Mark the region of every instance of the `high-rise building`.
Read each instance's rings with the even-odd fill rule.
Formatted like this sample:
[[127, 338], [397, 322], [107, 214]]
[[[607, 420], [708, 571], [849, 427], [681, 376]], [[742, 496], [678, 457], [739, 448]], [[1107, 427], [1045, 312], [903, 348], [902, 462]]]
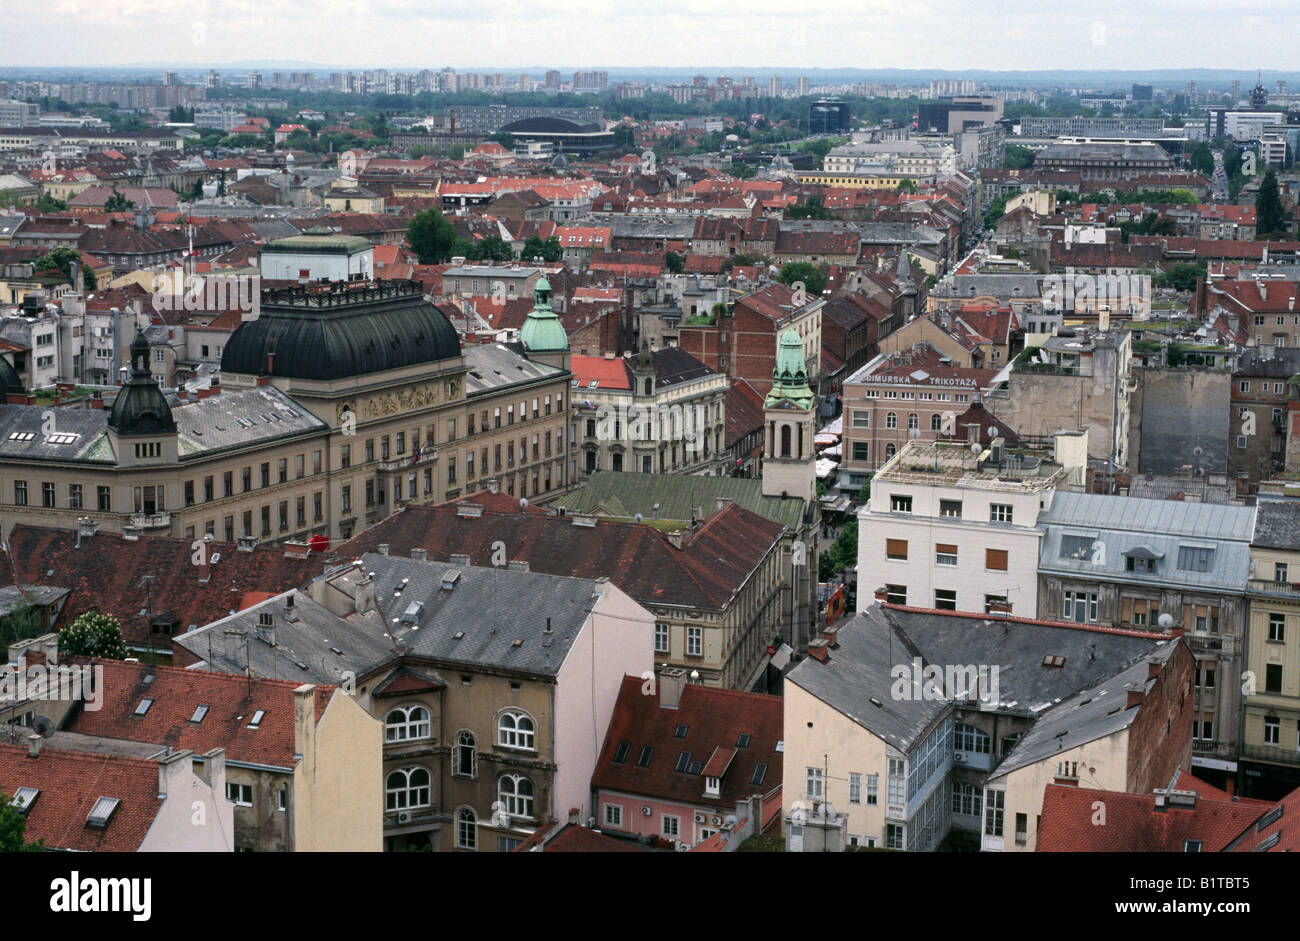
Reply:
[[1151, 101], [1153, 98], [1153, 88], [1151, 84], [1147, 83], [1133, 83], [1131, 90], [1131, 94], [1134, 101]]
[[782, 87], [782, 82], [780, 76], [776, 75], [772, 75], [769, 79], [768, 87], [769, 89], [769, 97], [776, 98], [781, 97]]
[[558, 70], [547, 70], [545, 77], [545, 86], [552, 88], [559, 88], [562, 83], [561, 74]]
[[851, 111], [850, 106], [845, 102], [839, 101], [821, 100], [811, 104], [809, 112], [809, 134], [837, 134], [846, 132], [850, 129]]
[[1240, 101], [1242, 84], [1240, 80], [1234, 80], [1231, 84], [1231, 95], [1234, 104]]
[[806, 97], [810, 92], [810, 81], [808, 77], [804, 76], [800, 76], [797, 80], [797, 97]]

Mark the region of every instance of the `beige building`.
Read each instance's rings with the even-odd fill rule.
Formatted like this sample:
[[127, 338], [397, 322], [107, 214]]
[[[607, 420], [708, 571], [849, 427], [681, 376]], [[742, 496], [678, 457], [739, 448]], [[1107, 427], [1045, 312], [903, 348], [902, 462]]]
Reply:
[[[314, 536], [344, 539], [407, 502], [442, 502], [496, 480], [504, 492], [530, 498], [561, 490], [576, 471], [566, 442], [569, 382], [566, 352], [535, 360], [501, 344], [461, 346], [450, 323], [410, 283], [390, 282], [362, 287], [296, 288], [264, 295], [260, 316], [245, 321], [231, 336], [223, 351], [221, 383], [190, 398], [164, 393], [152, 377], [151, 347], [142, 336], [131, 346], [132, 374], [108, 409], [0, 405], [0, 522], [74, 528], [82, 518], [130, 535], [162, 533], [196, 539], [207, 532], [228, 541], [304, 541]], [[0, 393], [20, 393], [23, 383], [11, 372], [0, 376]]]

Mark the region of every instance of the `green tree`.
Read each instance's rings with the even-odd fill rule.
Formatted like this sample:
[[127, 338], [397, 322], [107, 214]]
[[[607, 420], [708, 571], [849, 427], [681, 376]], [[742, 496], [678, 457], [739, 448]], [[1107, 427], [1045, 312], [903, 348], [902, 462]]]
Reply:
[[856, 502], [861, 506], [867, 504], [870, 498], [871, 484], [874, 474], [868, 474], [857, 495]]
[[1171, 344], [1168, 348], [1166, 356], [1166, 365], [1170, 367], [1179, 367], [1187, 363], [1187, 354], [1182, 348]]
[[34, 206], [39, 213], [53, 213], [67, 211], [68, 205], [66, 201], [53, 197], [43, 192]]
[[33, 263], [34, 271], [59, 270], [65, 278], [71, 279], [71, 266], [74, 262], [80, 265], [82, 272], [82, 290], [88, 291], [95, 290], [97, 286], [97, 277], [83, 262], [80, 252], [70, 247], [60, 247], [40, 257]]
[[1178, 263], [1171, 266], [1153, 280], [1154, 287], [1170, 287], [1180, 291], [1191, 291], [1195, 289], [1197, 281], [1206, 277], [1206, 269], [1204, 264]]
[[75, 656], [98, 657], [121, 660], [126, 658], [127, 651], [120, 624], [115, 617], [91, 610], [79, 615], [73, 622], [59, 632], [59, 649], [62, 656]]
[[36, 637], [46, 632], [47, 624], [43, 609], [38, 605], [29, 602], [14, 608], [0, 618], [0, 643], [11, 643]]
[[820, 555], [818, 564], [819, 570], [818, 576], [820, 581], [826, 581], [857, 564], [858, 520], [853, 516], [847, 522], [834, 542]]
[[515, 146], [515, 139], [511, 133], [504, 131], [497, 131], [496, 133], [489, 135], [488, 140], [496, 142], [508, 150], [513, 150]]
[[470, 244], [465, 256], [470, 260], [479, 261], [488, 260], [497, 262], [513, 260], [514, 256], [512, 247], [498, 236], [490, 236]]
[[683, 272], [684, 267], [684, 261], [678, 253], [668, 251], [665, 255], [665, 265], [669, 272], [674, 274]]
[[917, 191], [916, 184], [910, 179], [905, 179], [900, 181], [896, 189], [899, 191], [914, 195]]
[[635, 149], [635, 137], [633, 128], [631, 126], [620, 124], [613, 129], [614, 148], [625, 151]]
[[408, 224], [407, 235], [407, 244], [419, 257], [419, 262], [425, 264], [446, 262], [453, 256], [458, 237], [453, 225], [437, 209], [428, 209], [417, 213]]
[[1004, 152], [1004, 168], [1017, 170], [1031, 167], [1034, 161], [1034, 151], [1029, 148], [1016, 145], [1007, 145]]
[[1286, 222], [1283, 208], [1279, 195], [1275, 170], [1270, 168], [1265, 174], [1260, 184], [1256, 199], [1257, 221], [1257, 239], [1277, 238], [1285, 234]]
[[26, 816], [11, 806], [9, 795], [0, 791], [0, 853], [21, 852], [39, 852], [45, 849], [43, 839], [28, 843], [25, 839]]
[[1211, 150], [1202, 143], [1197, 143], [1188, 154], [1188, 165], [1191, 170], [1199, 173], [1208, 178], [1213, 174], [1215, 163]]
[[809, 296], [815, 297], [820, 296], [827, 284], [827, 277], [822, 271], [812, 264], [807, 262], [791, 262], [782, 267], [778, 275], [778, 281], [787, 285], [791, 285], [802, 282]]
[[831, 219], [831, 212], [824, 206], [821, 197], [812, 196], [802, 205], [793, 205], [786, 210], [785, 215], [787, 219]]
[[134, 202], [127, 199], [114, 186], [111, 195], [106, 201], [104, 206], [105, 212], [119, 212], [129, 210], [135, 206]]
[[563, 248], [556, 237], [552, 236], [543, 241], [537, 235], [531, 235], [525, 241], [520, 256], [522, 260], [530, 262], [540, 256], [544, 262], [553, 263], [560, 261], [563, 256]]

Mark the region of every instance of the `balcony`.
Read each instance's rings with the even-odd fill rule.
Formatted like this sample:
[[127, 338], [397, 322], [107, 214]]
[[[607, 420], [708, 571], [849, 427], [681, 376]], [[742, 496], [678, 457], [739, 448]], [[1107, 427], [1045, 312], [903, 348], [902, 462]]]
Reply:
[[1300, 603], [1300, 583], [1293, 583], [1285, 581], [1260, 579], [1249, 579], [1248, 588], [1251, 593], [1286, 599]]
[[399, 473], [420, 467], [427, 466], [436, 462], [438, 458], [438, 450], [434, 448], [425, 448], [417, 461], [413, 456], [394, 460], [382, 461], [377, 465], [380, 473], [388, 474]]
[[1231, 635], [1219, 634], [1206, 634], [1190, 632], [1184, 634], [1184, 638], [1193, 652], [1218, 652], [1231, 657], [1235, 652], [1235, 637]]
[[1241, 758], [1277, 764], [1300, 766], [1300, 748], [1275, 745], [1263, 745], [1241, 744], [1240, 753]]
[[170, 512], [158, 512], [156, 513], [134, 513], [129, 516], [128, 526], [133, 529], [139, 529], [143, 530], [171, 528]]

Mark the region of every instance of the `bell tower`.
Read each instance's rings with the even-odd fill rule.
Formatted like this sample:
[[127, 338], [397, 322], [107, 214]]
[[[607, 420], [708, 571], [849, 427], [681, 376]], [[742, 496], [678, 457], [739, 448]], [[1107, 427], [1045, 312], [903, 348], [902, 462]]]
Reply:
[[780, 335], [772, 386], [764, 401], [766, 443], [762, 471], [762, 487], [764, 495], [798, 497], [815, 504], [817, 498], [814, 442], [815, 424], [814, 420], [815, 398], [809, 386], [803, 351], [803, 341], [795, 330], [789, 329]]

